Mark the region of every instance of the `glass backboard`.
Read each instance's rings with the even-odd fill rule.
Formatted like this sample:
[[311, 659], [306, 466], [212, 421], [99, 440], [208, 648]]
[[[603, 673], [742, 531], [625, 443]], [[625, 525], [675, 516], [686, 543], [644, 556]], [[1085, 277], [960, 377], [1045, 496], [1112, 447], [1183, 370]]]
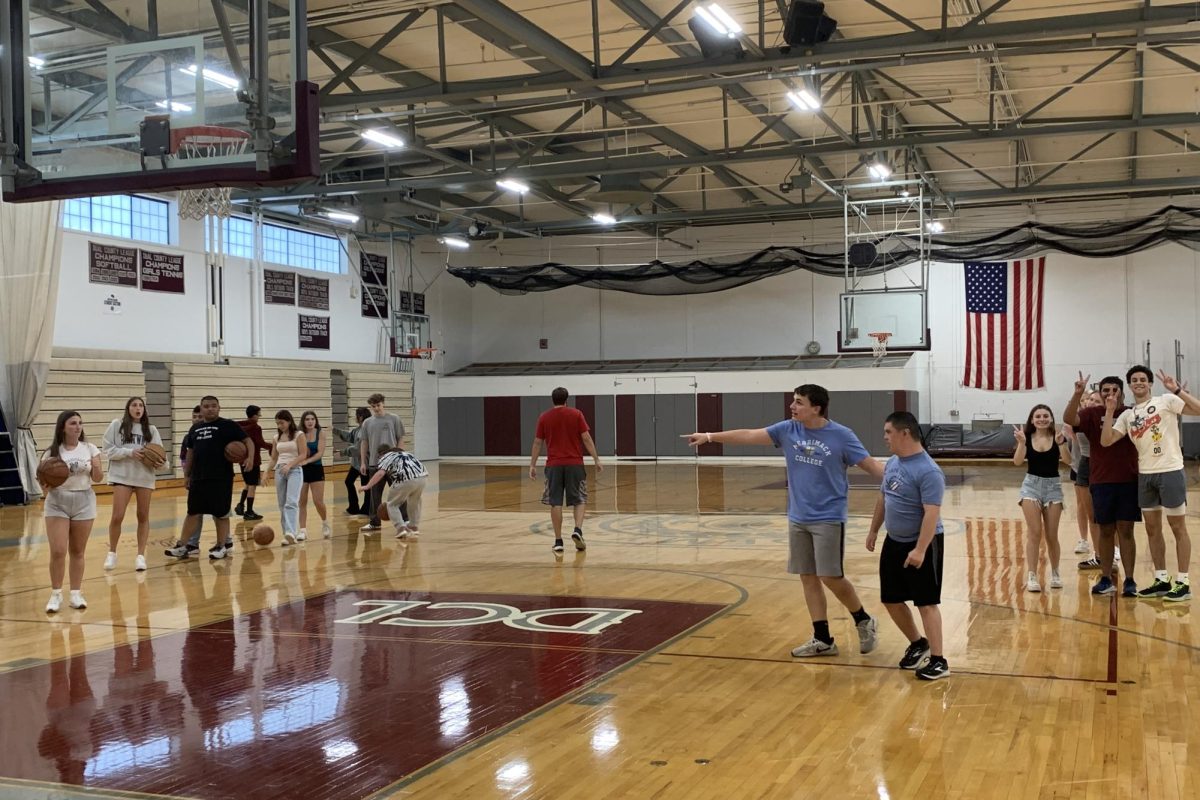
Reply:
[[926, 291], [922, 289], [900, 289], [896, 290], [866, 290], [844, 293], [840, 297], [840, 327], [837, 344], [839, 352], [870, 352], [875, 343], [871, 333], [890, 333], [886, 346], [889, 351], [928, 350], [930, 345], [929, 338]]

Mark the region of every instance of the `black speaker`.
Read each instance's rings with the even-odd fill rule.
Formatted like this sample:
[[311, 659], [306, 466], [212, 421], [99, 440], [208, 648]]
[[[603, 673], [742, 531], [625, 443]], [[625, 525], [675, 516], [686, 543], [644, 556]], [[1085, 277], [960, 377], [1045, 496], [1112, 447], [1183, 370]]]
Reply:
[[857, 268], [866, 268], [872, 266], [877, 256], [877, 248], [873, 243], [867, 242], [858, 242], [850, 245], [848, 251], [848, 259], [850, 266]]
[[824, 14], [824, 3], [813, 0], [792, 0], [784, 24], [783, 38], [789, 46], [818, 44], [829, 40], [837, 27], [837, 21]]
[[713, 30], [705, 23], [697, 17], [693, 17], [688, 20], [688, 26], [700, 47], [703, 57], [709, 59], [730, 56], [740, 57], [744, 55], [744, 51], [739, 41], [720, 34]]

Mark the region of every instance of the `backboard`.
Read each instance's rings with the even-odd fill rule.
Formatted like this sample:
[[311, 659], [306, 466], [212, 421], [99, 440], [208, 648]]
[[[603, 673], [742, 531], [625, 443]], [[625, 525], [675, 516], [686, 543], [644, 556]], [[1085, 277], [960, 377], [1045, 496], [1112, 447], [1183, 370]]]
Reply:
[[837, 342], [839, 352], [871, 352], [875, 342], [868, 334], [886, 331], [891, 334], [887, 341], [887, 351], [929, 350], [930, 346], [926, 291], [922, 289], [898, 289], [894, 290], [863, 290], [840, 294], [840, 326]]
[[[85, 3], [61, 3], [56, 0], [8, 0], [5, 30], [0, 30], [3, 62], [0, 66], [0, 101], [7, 148], [1, 173], [6, 200], [28, 200], [214, 185], [250, 185], [300, 180], [318, 172], [316, 88], [307, 83], [306, 0], [175, 0], [171, 2], [130, 3], [126, 0], [89, 0]], [[201, 129], [233, 129], [253, 139], [242, 154], [204, 154], [187, 158], [172, 145], [183, 131]], [[156, 116], [155, 138], [144, 133], [143, 121]]]

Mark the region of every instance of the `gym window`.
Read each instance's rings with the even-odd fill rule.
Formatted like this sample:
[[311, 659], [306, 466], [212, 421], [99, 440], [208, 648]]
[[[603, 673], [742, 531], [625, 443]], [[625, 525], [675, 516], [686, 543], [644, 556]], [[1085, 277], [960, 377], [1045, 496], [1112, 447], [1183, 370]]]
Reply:
[[[341, 244], [336, 237], [268, 223], [263, 223], [263, 261], [275, 264], [310, 270], [340, 274], [344, 272]], [[248, 259], [253, 258], [254, 237], [253, 220], [239, 217], [230, 217], [225, 220], [224, 245], [226, 255]], [[207, 240], [208, 228], [206, 224], [205, 229]]]
[[116, 195], [78, 198], [65, 200], [63, 204], [62, 226], [68, 229], [168, 245], [170, 236], [169, 201], [137, 196]]

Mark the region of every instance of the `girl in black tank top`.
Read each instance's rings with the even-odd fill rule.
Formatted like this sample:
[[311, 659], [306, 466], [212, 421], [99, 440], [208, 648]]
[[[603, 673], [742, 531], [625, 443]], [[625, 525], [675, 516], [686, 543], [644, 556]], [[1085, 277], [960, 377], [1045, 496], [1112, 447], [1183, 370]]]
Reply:
[[1038, 576], [1042, 542], [1045, 542], [1047, 558], [1051, 569], [1050, 588], [1057, 589], [1063, 586], [1059, 570], [1061, 550], [1058, 538], [1058, 529], [1063, 507], [1063, 494], [1059, 469], [1059, 463], [1070, 464], [1070, 456], [1065, 437], [1056, 427], [1053, 412], [1048, 406], [1039, 404], [1032, 409], [1025, 424], [1013, 427], [1016, 444], [1013, 461], [1017, 465], [1027, 464], [1027, 471], [1020, 490], [1020, 503], [1025, 518], [1026, 542], [1027, 592], [1041, 592], [1041, 586]]

